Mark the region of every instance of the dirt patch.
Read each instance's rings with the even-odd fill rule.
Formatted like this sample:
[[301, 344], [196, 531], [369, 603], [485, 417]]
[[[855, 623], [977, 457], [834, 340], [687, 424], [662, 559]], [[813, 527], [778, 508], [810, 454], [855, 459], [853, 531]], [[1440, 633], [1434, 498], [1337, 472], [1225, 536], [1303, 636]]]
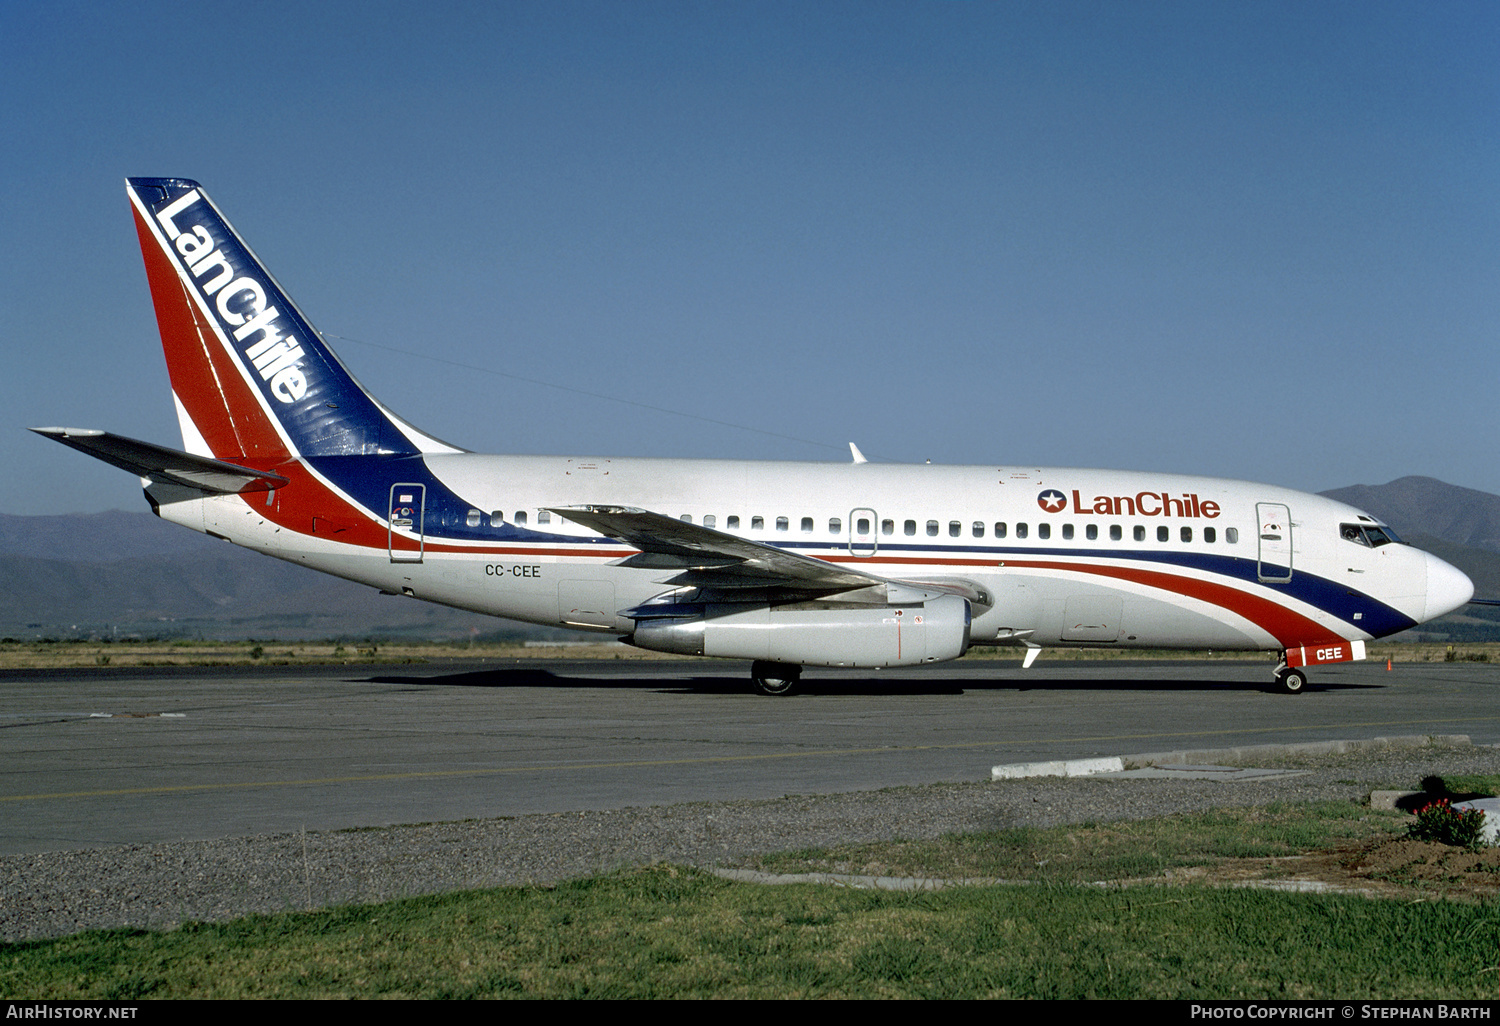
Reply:
[[1212, 865], [1171, 871], [1170, 879], [1214, 884], [1282, 886], [1296, 890], [1299, 883], [1333, 890], [1399, 898], [1480, 900], [1500, 895], [1500, 848], [1485, 848], [1475, 851], [1401, 837], [1353, 842], [1298, 856], [1268, 859], [1226, 859]]

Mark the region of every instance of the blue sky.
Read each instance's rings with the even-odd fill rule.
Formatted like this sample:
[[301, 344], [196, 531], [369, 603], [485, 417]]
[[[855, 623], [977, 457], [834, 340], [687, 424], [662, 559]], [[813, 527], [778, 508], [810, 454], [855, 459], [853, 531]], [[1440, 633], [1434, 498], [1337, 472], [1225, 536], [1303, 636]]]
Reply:
[[1316, 490], [1420, 474], [1499, 493], [1500, 7], [1492, 3], [1049, 2], [1041, 3], [146, 3], [0, 3], [0, 334], [0, 470], [12, 485], [0, 513], [145, 509], [134, 479], [24, 431], [35, 424], [98, 427], [175, 446], [180, 441], [122, 178], [167, 175], [197, 178], [364, 383], [392, 408], [434, 435], [482, 452], [845, 460], [850, 439], [873, 457], [909, 461], [1115, 467], [1239, 477]]

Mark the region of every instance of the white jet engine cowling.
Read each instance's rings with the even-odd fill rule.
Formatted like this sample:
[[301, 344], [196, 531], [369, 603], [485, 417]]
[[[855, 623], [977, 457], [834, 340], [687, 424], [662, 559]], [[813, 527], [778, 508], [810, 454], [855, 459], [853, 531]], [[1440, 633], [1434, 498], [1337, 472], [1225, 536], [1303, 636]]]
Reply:
[[940, 595], [912, 605], [838, 607], [808, 603], [784, 606], [709, 603], [695, 607], [691, 615], [641, 619], [629, 641], [638, 647], [656, 651], [793, 664], [856, 667], [902, 666], [953, 659], [963, 655], [969, 646], [971, 614], [968, 600], [956, 595]]

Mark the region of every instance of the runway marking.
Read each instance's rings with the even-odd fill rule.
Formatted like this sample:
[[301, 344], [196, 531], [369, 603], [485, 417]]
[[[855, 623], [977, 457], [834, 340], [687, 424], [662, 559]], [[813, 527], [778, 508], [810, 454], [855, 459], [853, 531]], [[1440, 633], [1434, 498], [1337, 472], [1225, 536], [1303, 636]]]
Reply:
[[891, 746], [851, 749], [832, 749], [744, 755], [519, 766], [491, 768], [373, 774], [275, 781], [175, 785], [22, 795], [0, 796], [0, 803], [10, 803], [62, 799], [223, 791], [256, 788], [298, 787], [382, 781], [440, 779], [526, 773], [701, 765], [805, 758], [1005, 747], [1024, 744], [1076, 744], [1088, 742], [1129, 741], [1185, 737], [1206, 737], [1298, 731], [1390, 727], [1497, 721], [1498, 716], [1431, 720], [1377, 721], [1322, 725], [1151, 733], [1005, 741], [987, 741], [944, 744]]

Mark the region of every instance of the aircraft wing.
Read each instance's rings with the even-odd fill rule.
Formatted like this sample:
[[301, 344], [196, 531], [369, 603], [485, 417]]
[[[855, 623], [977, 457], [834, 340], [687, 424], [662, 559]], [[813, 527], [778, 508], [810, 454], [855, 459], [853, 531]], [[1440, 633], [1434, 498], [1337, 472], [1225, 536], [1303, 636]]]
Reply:
[[622, 565], [681, 571], [672, 583], [741, 588], [756, 587], [832, 593], [887, 584], [883, 578], [642, 509], [614, 506], [551, 507], [551, 512], [639, 549], [639, 554], [627, 558]]
[[191, 454], [99, 430], [56, 427], [45, 427], [30, 429], [140, 477], [158, 481], [168, 481], [210, 492], [229, 494], [269, 490], [288, 484], [289, 479], [270, 472], [251, 469], [216, 459]]

